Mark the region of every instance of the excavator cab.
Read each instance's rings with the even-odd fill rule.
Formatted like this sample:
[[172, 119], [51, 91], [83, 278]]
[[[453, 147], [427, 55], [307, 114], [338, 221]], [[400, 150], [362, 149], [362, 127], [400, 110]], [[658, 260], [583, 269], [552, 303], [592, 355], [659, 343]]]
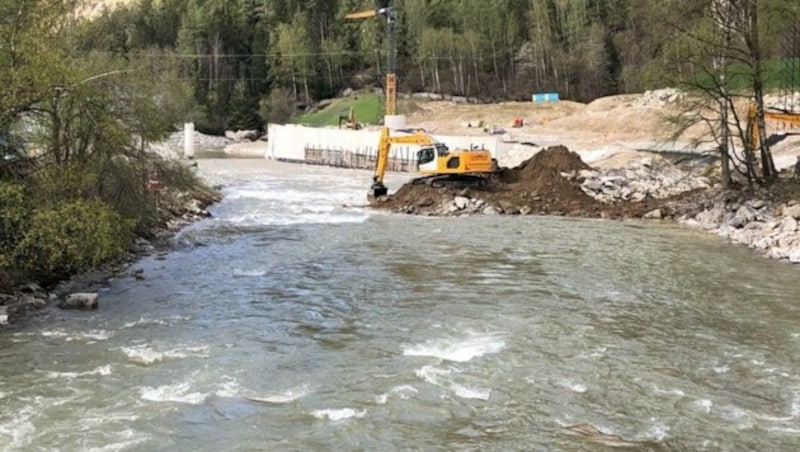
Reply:
[[417, 170], [420, 170], [436, 160], [439, 157], [445, 157], [450, 153], [449, 148], [443, 143], [437, 143], [433, 145], [422, 147], [417, 153]]
[[424, 147], [417, 152], [417, 169], [424, 176], [439, 176], [448, 175], [452, 176], [471, 175], [481, 176], [494, 172], [493, 164], [490, 152], [483, 149], [459, 149], [451, 150], [443, 142]]

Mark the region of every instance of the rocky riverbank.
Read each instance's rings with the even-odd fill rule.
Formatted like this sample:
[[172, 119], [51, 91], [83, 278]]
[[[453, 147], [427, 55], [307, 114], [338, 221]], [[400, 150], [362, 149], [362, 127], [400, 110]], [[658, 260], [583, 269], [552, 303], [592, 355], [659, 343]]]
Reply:
[[[743, 245], [758, 251], [767, 258], [788, 261], [795, 264], [800, 263], [800, 201], [792, 195], [770, 192], [762, 192], [749, 196], [738, 193], [729, 192], [717, 194], [704, 200], [701, 204], [692, 208], [678, 219], [681, 223], [708, 231], [726, 239], [737, 245]], [[787, 181], [783, 184], [798, 185]]]
[[758, 250], [768, 257], [800, 264], [800, 208], [798, 182], [788, 180], [780, 183], [773, 190], [750, 194], [739, 192], [722, 192], [700, 171], [686, 171], [658, 156], [648, 156], [625, 168], [599, 170], [590, 167], [577, 155], [561, 145], [541, 151], [515, 168], [505, 168], [492, 177], [487, 187], [462, 189], [436, 188], [425, 185], [408, 183], [392, 195], [380, 199], [372, 206], [400, 213], [429, 216], [500, 215], [524, 215], [535, 214], [617, 219], [668, 219], [712, 232], [733, 242]]
[[126, 261], [117, 263], [96, 271], [77, 275], [54, 286], [45, 288], [40, 284], [32, 282], [18, 286], [8, 293], [0, 293], [0, 326], [12, 323], [42, 308], [54, 303], [63, 309], [93, 310], [98, 308], [97, 290], [114, 277], [125, 276], [141, 278], [141, 274], [129, 271], [132, 263], [144, 256], [166, 252], [175, 233], [188, 224], [210, 216], [206, 208], [222, 198], [217, 189], [198, 184], [192, 190], [184, 191], [165, 189], [159, 196], [159, 222], [145, 237], [140, 237], [132, 244]]

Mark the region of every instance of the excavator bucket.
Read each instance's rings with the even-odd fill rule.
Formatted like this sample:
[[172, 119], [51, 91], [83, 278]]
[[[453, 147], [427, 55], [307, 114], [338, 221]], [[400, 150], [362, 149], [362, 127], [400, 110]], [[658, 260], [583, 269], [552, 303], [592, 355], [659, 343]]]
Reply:
[[377, 15], [378, 14], [377, 10], [366, 10], [364, 11], [363, 11], [352, 13], [346, 15], [345, 18], [350, 19], [359, 19], [373, 17]]
[[374, 182], [371, 186], [367, 196], [369, 202], [374, 203], [378, 201], [382, 197], [386, 196], [388, 193], [388, 188], [380, 182]]

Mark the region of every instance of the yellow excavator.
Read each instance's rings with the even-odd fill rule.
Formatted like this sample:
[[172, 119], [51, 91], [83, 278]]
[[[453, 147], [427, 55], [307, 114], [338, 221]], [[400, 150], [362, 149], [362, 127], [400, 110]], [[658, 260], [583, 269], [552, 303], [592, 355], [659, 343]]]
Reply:
[[[424, 183], [434, 186], [483, 186], [497, 167], [489, 151], [483, 149], [451, 150], [443, 143], [439, 143], [424, 131], [419, 130], [411, 131], [408, 135], [392, 136], [384, 121], [384, 126], [381, 131], [378, 147], [376, 167], [368, 197], [371, 201], [388, 194], [388, 190], [383, 182], [392, 145], [406, 144], [420, 146], [417, 156], [417, 169], [423, 176], [414, 180], [413, 183]], [[379, 6], [374, 9], [348, 14], [345, 19], [364, 19], [385, 15], [387, 22], [388, 57], [385, 85], [386, 105], [385, 112], [386, 116], [396, 115], [397, 87], [396, 64], [396, 12], [392, 6]]]
[[346, 128], [354, 130], [360, 130], [361, 126], [356, 120], [355, 114], [354, 107], [350, 106], [349, 112], [347, 116], [339, 115], [339, 127], [341, 130], [343, 122]]
[[388, 128], [384, 127], [381, 131], [379, 142], [376, 168], [368, 198], [372, 201], [388, 194], [388, 190], [383, 182], [388, 163], [390, 151], [393, 145], [414, 145], [420, 147], [416, 154], [417, 160], [417, 169], [421, 176], [412, 180], [412, 184], [425, 184], [435, 187], [481, 187], [486, 185], [490, 176], [496, 169], [496, 163], [493, 159], [490, 152], [484, 149], [464, 149], [450, 150], [446, 144], [436, 141], [431, 135], [421, 130], [410, 131], [407, 135], [391, 136]]
[[[785, 111], [770, 111], [765, 109], [764, 114], [764, 119], [786, 123], [800, 127], [800, 113], [796, 113]], [[756, 149], [760, 146], [760, 131], [758, 122], [756, 119], [757, 111], [757, 107], [755, 103], [751, 103], [749, 107], [748, 115], [751, 128], [751, 137], [753, 145]]]

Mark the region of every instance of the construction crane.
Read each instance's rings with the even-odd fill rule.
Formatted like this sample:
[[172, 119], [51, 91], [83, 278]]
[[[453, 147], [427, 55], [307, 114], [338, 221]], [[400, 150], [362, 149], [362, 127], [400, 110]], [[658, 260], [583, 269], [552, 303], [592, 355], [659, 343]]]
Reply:
[[387, 58], [387, 71], [385, 77], [385, 92], [386, 96], [385, 105], [385, 114], [390, 116], [396, 114], [397, 87], [396, 64], [396, 55], [397, 51], [396, 36], [396, 23], [397, 19], [394, 7], [390, 6], [387, 6], [348, 14], [344, 17], [348, 19], [364, 19], [379, 16], [385, 16], [387, 23], [388, 53]]
[[411, 181], [416, 184], [423, 183], [437, 187], [470, 186], [485, 186], [489, 176], [496, 170], [496, 163], [487, 149], [450, 150], [444, 143], [439, 143], [424, 131], [416, 130], [405, 136], [391, 136], [386, 117], [396, 115], [397, 91], [396, 60], [396, 23], [397, 19], [394, 7], [377, 5], [375, 9], [362, 11], [345, 15], [346, 19], [365, 19], [383, 15], [387, 20], [388, 51], [385, 87], [386, 103], [384, 123], [378, 143], [376, 168], [368, 196], [371, 202], [389, 193], [383, 182], [388, 165], [391, 146], [401, 144], [421, 146], [417, 154], [417, 168], [422, 176]]

